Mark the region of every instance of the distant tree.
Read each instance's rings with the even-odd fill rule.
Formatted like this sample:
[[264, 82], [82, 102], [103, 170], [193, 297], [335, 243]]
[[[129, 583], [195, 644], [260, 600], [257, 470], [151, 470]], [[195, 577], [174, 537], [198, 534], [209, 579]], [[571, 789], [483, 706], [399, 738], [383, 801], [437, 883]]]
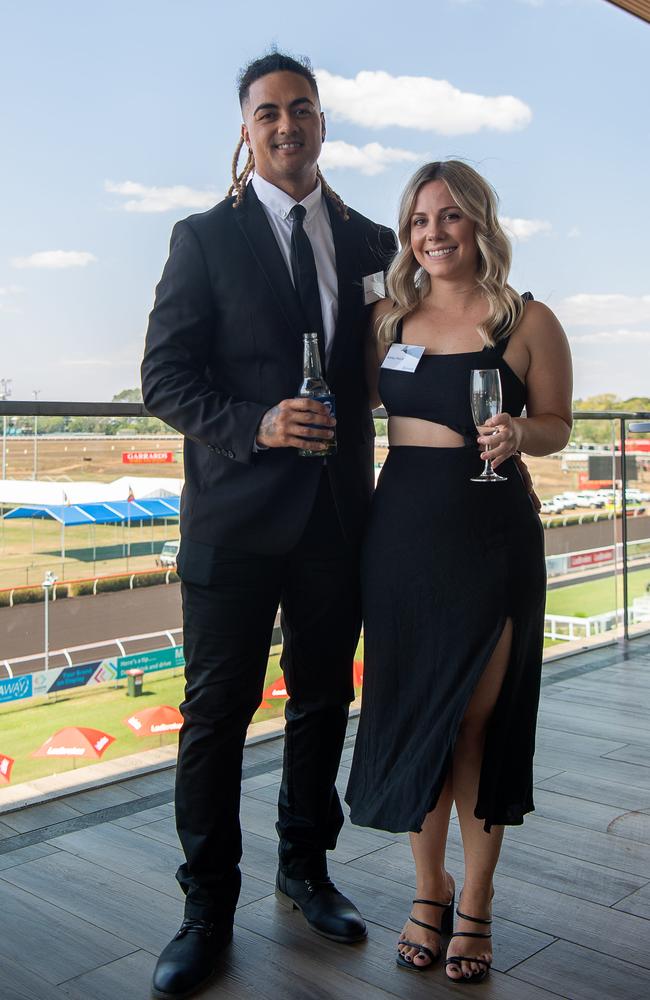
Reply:
[[143, 401], [142, 393], [140, 387], [136, 387], [134, 388], [121, 390], [120, 392], [113, 396], [112, 402], [129, 402], [142, 403]]
[[[650, 412], [650, 397], [632, 397], [622, 401], [616, 394], [606, 393], [582, 399], [575, 400], [573, 404], [574, 412], [585, 411], [597, 412], [603, 410], [629, 412]], [[608, 419], [598, 420], [582, 420], [576, 419], [574, 423], [571, 438], [576, 443], [588, 442], [608, 445], [620, 437], [618, 423]]]

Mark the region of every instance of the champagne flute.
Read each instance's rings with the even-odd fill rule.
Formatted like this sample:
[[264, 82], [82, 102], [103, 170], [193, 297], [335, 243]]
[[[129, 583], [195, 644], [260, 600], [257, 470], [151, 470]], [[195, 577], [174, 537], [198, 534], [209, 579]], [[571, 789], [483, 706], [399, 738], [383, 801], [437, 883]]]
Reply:
[[[501, 412], [502, 398], [500, 375], [498, 369], [480, 369], [471, 371], [470, 390], [470, 399], [472, 414], [477, 430], [484, 426], [488, 419], [495, 416]], [[470, 478], [472, 482], [487, 483], [507, 481], [507, 477], [503, 477], [495, 472], [488, 458], [482, 472], [479, 476]]]

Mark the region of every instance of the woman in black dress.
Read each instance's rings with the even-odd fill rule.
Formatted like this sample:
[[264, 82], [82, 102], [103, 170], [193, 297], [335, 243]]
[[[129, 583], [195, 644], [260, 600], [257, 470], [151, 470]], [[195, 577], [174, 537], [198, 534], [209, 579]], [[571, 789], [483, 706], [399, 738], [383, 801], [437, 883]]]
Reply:
[[[389, 454], [378, 483], [363, 558], [365, 661], [363, 704], [347, 798], [355, 824], [393, 831], [409, 831], [416, 869], [416, 899], [398, 944], [398, 965], [415, 970], [427, 969], [441, 954], [440, 931], [452, 928], [455, 886], [443, 863], [451, 806], [456, 804], [464, 848], [465, 876], [454, 935], [447, 951], [446, 974], [452, 981], [479, 981], [486, 976], [492, 957], [490, 934], [492, 881], [506, 824], [519, 824], [532, 808], [532, 762], [542, 659], [545, 576], [542, 528], [513, 457], [520, 451], [539, 457], [564, 448], [571, 429], [571, 361], [566, 337], [550, 309], [509, 287], [510, 245], [496, 218], [496, 196], [485, 180], [461, 161], [430, 163], [417, 172], [403, 193], [399, 223], [401, 248], [388, 274], [388, 298], [377, 304], [371, 365], [389, 418]], [[470, 407], [470, 371], [477, 368], [499, 370], [503, 394], [502, 411], [476, 431]], [[414, 371], [395, 369], [386, 353], [395, 342], [425, 349]], [[473, 483], [487, 457], [505, 482]]]

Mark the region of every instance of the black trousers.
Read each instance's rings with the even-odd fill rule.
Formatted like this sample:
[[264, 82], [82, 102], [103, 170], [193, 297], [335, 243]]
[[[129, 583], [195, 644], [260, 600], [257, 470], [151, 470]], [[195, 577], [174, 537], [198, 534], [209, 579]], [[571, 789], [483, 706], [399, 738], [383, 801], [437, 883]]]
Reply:
[[271, 638], [277, 607], [281, 603], [284, 646], [281, 661], [287, 686], [283, 772], [278, 805], [280, 867], [292, 878], [318, 878], [326, 873], [325, 850], [333, 849], [344, 818], [335, 785], [353, 690], [352, 663], [361, 625], [358, 551], [343, 539], [325, 469], [305, 534], [293, 550], [283, 555], [263, 556], [225, 549], [219, 550], [211, 585], [207, 586], [182, 581], [186, 683], [176, 782], [176, 822], [186, 859], [176, 876], [186, 895], [186, 916], [231, 922], [239, 893], [242, 844], [239, 816], [242, 757], [247, 727], [261, 700]]

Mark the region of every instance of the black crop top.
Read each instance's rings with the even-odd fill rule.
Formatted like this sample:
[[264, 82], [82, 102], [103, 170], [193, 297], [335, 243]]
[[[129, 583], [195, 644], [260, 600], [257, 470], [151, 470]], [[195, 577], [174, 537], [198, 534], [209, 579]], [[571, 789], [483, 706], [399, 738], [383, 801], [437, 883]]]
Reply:
[[[407, 373], [381, 367], [379, 381], [379, 394], [389, 416], [415, 417], [444, 425], [462, 435], [467, 445], [475, 445], [477, 434], [470, 407], [470, 371], [479, 368], [497, 368], [500, 373], [502, 389], [502, 411], [515, 417], [520, 415], [526, 402], [526, 387], [502, 357], [510, 340], [506, 337], [494, 347], [484, 347], [482, 351], [453, 354], [423, 354], [414, 372]], [[402, 342], [402, 323], [399, 321], [396, 342]], [[527, 300], [533, 297], [528, 293], [523, 297]]]

